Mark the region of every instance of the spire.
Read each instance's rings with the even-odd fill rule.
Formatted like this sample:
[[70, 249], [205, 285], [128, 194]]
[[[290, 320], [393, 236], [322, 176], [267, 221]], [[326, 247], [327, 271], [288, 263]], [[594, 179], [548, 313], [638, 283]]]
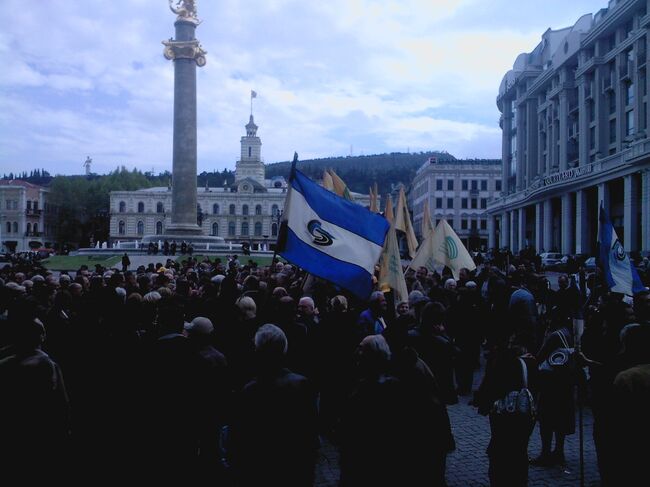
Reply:
[[248, 137], [256, 137], [256, 132], [258, 128], [258, 126], [254, 123], [254, 119], [252, 113], [250, 116], [249, 123], [245, 126], [246, 130], [246, 133]]

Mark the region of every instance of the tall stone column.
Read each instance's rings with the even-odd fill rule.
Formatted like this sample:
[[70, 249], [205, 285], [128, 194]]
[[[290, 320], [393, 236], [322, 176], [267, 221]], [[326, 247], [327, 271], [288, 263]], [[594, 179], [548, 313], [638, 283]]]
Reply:
[[[638, 250], [638, 233], [641, 227], [640, 222], [637, 221], [639, 198], [638, 188], [634, 174], [624, 176], [624, 235], [623, 244], [627, 252]], [[646, 199], [646, 205], [649, 204]]]
[[196, 9], [193, 2], [184, 2], [183, 7], [171, 9], [178, 15], [174, 25], [176, 38], [162, 42], [165, 46], [164, 55], [167, 59], [174, 61], [174, 95], [172, 193], [172, 208], [171, 223], [167, 229], [169, 234], [184, 235], [200, 235], [202, 231], [197, 224], [197, 104], [196, 66], [202, 67], [206, 64], [205, 52], [195, 37], [195, 30], [199, 22], [196, 16]]
[[501, 216], [502, 225], [501, 226], [501, 248], [510, 248], [510, 212], [504, 212]]
[[523, 250], [526, 246], [526, 209], [527, 208], [523, 207], [518, 210], [518, 249], [519, 251]]
[[578, 190], [576, 193], [576, 223], [575, 227], [576, 243], [576, 253], [581, 254], [581, 253], [586, 254], [590, 253], [590, 241], [591, 235], [589, 221], [588, 222], [587, 192], [584, 190]]
[[517, 212], [521, 210], [513, 210], [509, 212], [510, 220], [510, 241], [509, 246], [514, 255], [514, 253], [518, 252], [517, 223], [518, 223], [517, 216]]
[[647, 203], [650, 201], [650, 169], [647, 169], [641, 172], [641, 201], [645, 203], [641, 207], [641, 216], [642, 246], [642, 251], [650, 251], [650, 204]]
[[543, 235], [544, 230], [543, 225], [543, 203], [537, 203], [535, 206], [535, 241], [534, 243], [536, 252], [541, 252], [541, 250], [544, 246]]
[[488, 248], [496, 248], [496, 232], [495, 215], [489, 215], [487, 219], [488, 235]]
[[553, 220], [552, 203], [552, 199], [548, 198], [543, 203], [543, 248], [545, 252], [550, 252], [553, 247]]
[[572, 194], [563, 194], [561, 201], [562, 212], [561, 217], [561, 245], [562, 253], [567, 254], [573, 254], [575, 249], [574, 243], [575, 227], [575, 209]]
[[559, 95], [559, 132], [558, 137], [560, 145], [559, 148], [559, 160], [557, 162], [561, 171], [566, 170], [568, 166], [567, 142], [568, 138], [568, 99], [567, 92], [564, 88]]

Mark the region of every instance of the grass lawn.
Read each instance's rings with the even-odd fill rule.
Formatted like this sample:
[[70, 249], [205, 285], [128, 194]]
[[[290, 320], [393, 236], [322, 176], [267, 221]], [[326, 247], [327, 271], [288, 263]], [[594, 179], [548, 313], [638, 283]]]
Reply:
[[[262, 256], [258, 257], [254, 256], [245, 256], [242, 254], [237, 254], [239, 262], [243, 265], [247, 264], [250, 259], [257, 263], [257, 265], [261, 267], [268, 266], [271, 264], [272, 258], [271, 256]], [[208, 255], [211, 262], [214, 262], [216, 258], [220, 258], [223, 263], [226, 263], [226, 255]], [[205, 255], [194, 255], [193, 257], [197, 259], [199, 263], [204, 260]], [[181, 262], [187, 256], [181, 256], [176, 259]], [[280, 262], [287, 262], [279, 256], [278, 255]]]
[[109, 256], [103, 255], [62, 256], [56, 255], [42, 261], [43, 265], [48, 269], [53, 270], [58, 270], [77, 271], [83, 264], [87, 265], [90, 270], [94, 270], [96, 264], [100, 264], [105, 267], [113, 267], [121, 261], [121, 257], [118, 255]]

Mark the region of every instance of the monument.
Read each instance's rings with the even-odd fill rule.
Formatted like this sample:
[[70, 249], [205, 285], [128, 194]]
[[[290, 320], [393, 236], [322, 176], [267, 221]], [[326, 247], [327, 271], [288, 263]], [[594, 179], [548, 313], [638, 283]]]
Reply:
[[204, 236], [197, 222], [197, 91], [196, 68], [206, 65], [206, 53], [195, 36], [195, 31], [200, 22], [197, 16], [196, 0], [169, 0], [169, 7], [176, 16], [175, 27], [175, 38], [162, 42], [165, 47], [163, 53], [165, 58], [174, 62], [174, 100], [173, 125], [172, 192], [171, 222], [165, 230], [164, 235], [146, 236], [142, 238], [141, 244], [158, 241], [161, 237], [168, 240], [186, 241], [196, 243], [224, 243], [223, 237]]

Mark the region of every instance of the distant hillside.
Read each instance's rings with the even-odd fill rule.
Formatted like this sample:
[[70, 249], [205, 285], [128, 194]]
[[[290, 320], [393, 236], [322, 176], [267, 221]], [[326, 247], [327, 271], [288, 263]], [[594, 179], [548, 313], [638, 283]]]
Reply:
[[[416, 170], [430, 157], [437, 157], [441, 161], [457, 160], [454, 156], [445, 152], [433, 152], [407, 153], [396, 153], [360, 156], [334, 157], [299, 161], [298, 168], [313, 179], [321, 179], [324, 170], [332, 168], [345, 181], [352, 191], [367, 194], [370, 186], [377, 182], [380, 194], [385, 194], [391, 191], [391, 185], [400, 182], [408, 185], [415, 175]], [[281, 176], [288, 177], [291, 163], [287, 161], [266, 165], [266, 177]]]

